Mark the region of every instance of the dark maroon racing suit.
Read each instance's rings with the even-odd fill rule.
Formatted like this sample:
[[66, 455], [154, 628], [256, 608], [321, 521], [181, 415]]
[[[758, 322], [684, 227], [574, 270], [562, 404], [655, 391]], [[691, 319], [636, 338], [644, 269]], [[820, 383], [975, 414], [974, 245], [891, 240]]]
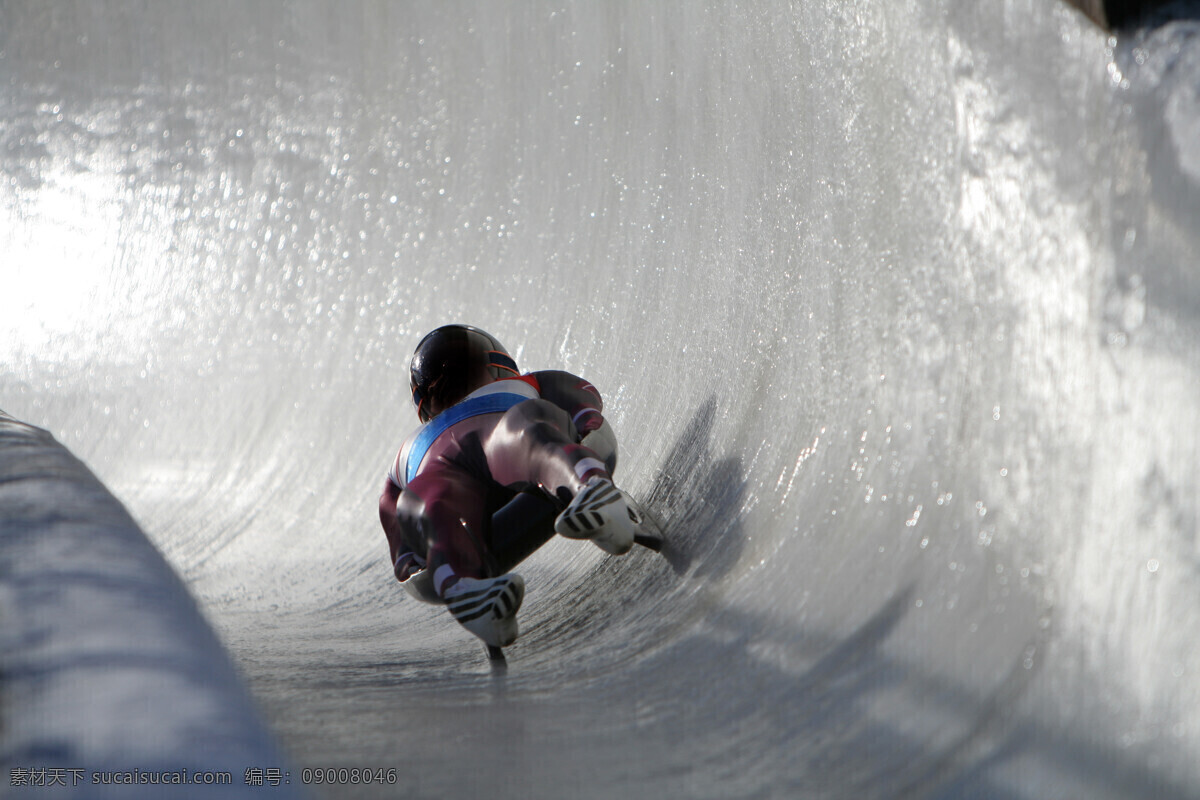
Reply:
[[380, 519], [387, 536], [396, 578], [402, 582], [423, 567], [430, 570], [439, 596], [461, 577], [490, 578], [498, 566], [507, 571], [522, 555], [499, 552], [491, 533], [493, 515], [527, 490], [540, 488], [544, 493], [568, 502], [594, 474], [609, 477], [612, 464], [605, 464], [595, 452], [579, 444], [582, 437], [602, 426], [602, 401], [595, 387], [577, 376], [562, 371], [543, 371], [497, 381], [473, 391], [466, 399], [440, 413], [408, 437], [391, 467], [379, 504]]

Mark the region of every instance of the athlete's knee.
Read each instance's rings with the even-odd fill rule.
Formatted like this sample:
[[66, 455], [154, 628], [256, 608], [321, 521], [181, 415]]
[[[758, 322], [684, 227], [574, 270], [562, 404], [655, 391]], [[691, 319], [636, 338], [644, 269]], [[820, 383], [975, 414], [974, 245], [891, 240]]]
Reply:
[[526, 472], [531, 461], [548, 448], [559, 448], [572, 442], [571, 433], [563, 426], [570, 426], [570, 421], [560, 409], [545, 400], [531, 399], [518, 404], [505, 413], [485, 442], [484, 451], [494, 478], [503, 485], [508, 485], [512, 479]]
[[503, 422], [510, 432], [518, 435], [538, 432], [549, 439], [572, 439], [571, 422], [566, 412], [552, 403], [543, 399], [529, 399], [515, 406], [505, 415]]
[[406, 491], [401, 494], [396, 507], [395, 518], [400, 528], [403, 542], [413, 551], [422, 554], [427, 553], [434, 539], [434, 531], [432, 523], [426, 512], [426, 502], [412, 491]]

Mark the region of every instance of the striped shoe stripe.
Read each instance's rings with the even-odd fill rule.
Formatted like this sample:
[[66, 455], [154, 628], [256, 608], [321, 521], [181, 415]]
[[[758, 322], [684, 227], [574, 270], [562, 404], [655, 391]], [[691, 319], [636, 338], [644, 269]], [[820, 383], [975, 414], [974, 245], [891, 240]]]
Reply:
[[490, 613], [498, 618], [501, 616], [495, 612], [494, 607], [489, 604], [471, 613], [454, 613], [454, 618], [461, 623], [466, 623], [484, 616]]
[[488, 604], [496, 596], [502, 591], [502, 587], [493, 587], [482, 592], [473, 592], [453, 599], [447, 605], [452, 614], [456, 615], [467, 612]]
[[456, 595], [448, 600], [448, 605], [461, 605], [486, 595], [497, 587], [490, 586], [485, 588]]
[[502, 618], [512, 613], [518, 607], [517, 590], [512, 582], [506, 581], [501, 584], [492, 586], [482, 590], [465, 593], [450, 600], [447, 604], [449, 610], [456, 620], [465, 623], [491, 613], [498, 618]]
[[594, 496], [584, 497], [581, 502], [575, 505], [574, 512], [579, 513], [593, 512], [599, 509], [615, 503], [619, 498], [619, 493], [615, 490], [604, 491]]
[[576, 538], [590, 538], [606, 527], [606, 518], [602, 510], [616, 503], [622, 499], [620, 492], [609, 482], [586, 486], [559, 519], [560, 530], [565, 529], [567, 535]]

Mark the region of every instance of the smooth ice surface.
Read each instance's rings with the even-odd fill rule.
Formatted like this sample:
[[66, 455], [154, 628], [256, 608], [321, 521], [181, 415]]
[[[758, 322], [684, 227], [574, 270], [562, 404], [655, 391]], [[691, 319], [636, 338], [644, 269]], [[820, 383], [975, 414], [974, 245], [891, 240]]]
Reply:
[[[1196, 15], [1109, 39], [1070, 8], [1042, 0], [966, 4], [943, 0], [699, 3], [54, 2], [0, 4], [0, 270], [0, 408], [51, 429], [107, 481], [199, 596], [297, 766], [399, 768], [408, 797], [1192, 797], [1200, 794], [1200, 585], [1196, 541], [1200, 424]], [[507, 676], [492, 676], [478, 644], [435, 609], [410, 602], [392, 580], [374, 505], [387, 465], [415, 418], [406, 402], [406, 358], [425, 330], [457, 319], [496, 333], [526, 369], [568, 368], [599, 386], [624, 447], [618, 479], [665, 521], [673, 552], [608, 558], [584, 544], [556, 540], [520, 568], [530, 586]], [[328, 796], [393, 795], [395, 788], [335, 786]]]

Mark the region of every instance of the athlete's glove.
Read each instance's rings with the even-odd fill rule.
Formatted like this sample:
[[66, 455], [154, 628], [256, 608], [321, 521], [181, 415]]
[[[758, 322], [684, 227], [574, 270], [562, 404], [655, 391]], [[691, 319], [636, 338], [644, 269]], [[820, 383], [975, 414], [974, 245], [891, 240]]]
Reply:
[[414, 552], [409, 551], [401, 554], [396, 560], [394, 567], [394, 572], [397, 580], [403, 583], [419, 572], [424, 569], [424, 565]]

